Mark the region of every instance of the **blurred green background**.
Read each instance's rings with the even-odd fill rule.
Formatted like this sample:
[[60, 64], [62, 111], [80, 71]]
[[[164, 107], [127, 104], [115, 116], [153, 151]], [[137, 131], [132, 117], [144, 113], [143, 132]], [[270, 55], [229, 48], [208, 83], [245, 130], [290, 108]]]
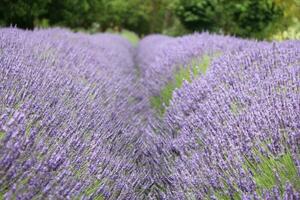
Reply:
[[137, 36], [141, 37], [148, 34], [155, 33], [160, 33], [173, 36], [181, 35], [197, 31], [206, 31], [234, 35], [245, 38], [268, 39], [300, 39], [300, 0], [194, 0], [0, 0], [0, 26], [16, 26], [20, 28], [32, 29], [36, 27], [42, 27], [42, 28], [55, 26], [68, 27], [76, 31], [99, 32], [119, 32], [133, 38]]

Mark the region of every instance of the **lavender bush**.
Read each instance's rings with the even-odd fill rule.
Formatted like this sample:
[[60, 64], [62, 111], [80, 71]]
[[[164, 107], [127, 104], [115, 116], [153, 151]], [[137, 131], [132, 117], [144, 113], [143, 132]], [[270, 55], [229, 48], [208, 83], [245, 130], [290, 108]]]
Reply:
[[[131, 132], [130, 121], [134, 117], [129, 114], [135, 109], [130, 104], [129, 100], [134, 84], [134, 65], [131, 54], [132, 50], [129, 44], [116, 36], [104, 35], [87, 36], [73, 33], [63, 30], [44, 30], [31, 32], [14, 29], [1, 29], [1, 80], [1, 141], [0, 145], [1, 191], [5, 199], [18, 198], [26, 199], [39, 198], [71, 198], [75, 197], [88, 198], [99, 196], [113, 196], [109, 192], [123, 182], [119, 171], [132, 168], [118, 148], [123, 141], [117, 141], [116, 136], [123, 134], [125, 138]], [[97, 187], [93, 192], [87, 192], [95, 183]]]
[[[175, 89], [181, 87], [183, 80], [190, 81], [195, 78], [200, 74], [204, 74], [211, 61], [227, 52], [240, 51], [247, 48], [252, 48], [256, 43], [252, 41], [242, 40], [237, 38], [225, 36], [213, 35], [206, 33], [198, 34], [194, 34], [172, 39], [157, 35], [147, 37], [140, 42], [139, 49], [138, 58], [143, 58], [136, 61], [142, 66], [141, 71], [142, 81], [145, 87], [149, 92], [149, 98], [151, 98], [152, 107], [156, 108], [157, 112], [164, 113], [165, 107], [169, 107], [169, 102]], [[263, 41], [260, 45], [266, 44]]]
[[172, 102], [165, 116], [165, 121], [172, 130], [174, 146], [180, 154], [174, 167], [178, 169], [176, 173], [184, 174], [188, 179], [184, 186], [185, 193], [201, 199], [209, 198], [214, 199], [253, 199], [257, 198], [268, 199], [298, 199], [300, 182], [299, 154], [299, 105], [300, 99], [299, 86], [299, 60], [299, 42], [294, 41], [281, 44], [275, 44], [255, 49], [248, 49], [242, 52], [224, 55], [213, 63], [207, 75], [191, 84], [185, 84], [183, 88], [175, 92]]

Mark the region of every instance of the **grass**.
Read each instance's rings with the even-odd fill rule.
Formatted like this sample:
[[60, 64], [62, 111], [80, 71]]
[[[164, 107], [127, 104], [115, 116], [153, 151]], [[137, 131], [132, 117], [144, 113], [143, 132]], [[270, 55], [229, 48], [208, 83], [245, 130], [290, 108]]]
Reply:
[[214, 194], [217, 198], [219, 200], [233, 200], [231, 199], [236, 200], [241, 200], [241, 194], [239, 192], [235, 192], [231, 198], [229, 195], [225, 194], [222, 192], [217, 191], [217, 192], [214, 193]]
[[273, 157], [267, 157], [261, 154], [260, 152], [256, 151], [256, 155], [260, 158], [261, 162], [257, 163], [247, 160], [245, 165], [247, 169], [251, 170], [254, 179], [257, 186], [257, 191], [260, 195], [264, 189], [271, 189], [276, 186], [278, 186], [282, 195], [284, 190], [286, 182], [290, 182], [293, 186], [295, 188], [298, 190], [300, 189], [300, 178], [297, 174], [297, 168], [293, 160], [292, 156], [290, 152], [286, 152], [285, 154], [279, 156]]
[[232, 103], [231, 101], [230, 108], [231, 112], [235, 115], [237, 115], [242, 112], [244, 108], [242, 104], [243, 103], [241, 103], [237, 101], [233, 101]]
[[0, 200], [4, 200], [4, 196], [5, 192], [0, 192]]
[[4, 131], [0, 131], [0, 142], [5, 136], [5, 132]]
[[[78, 199], [81, 199], [82, 195], [84, 195], [88, 197], [90, 196], [97, 191], [97, 190], [101, 184], [101, 181], [100, 180], [96, 180], [90, 187], [88, 187]], [[105, 198], [100, 195], [97, 196], [93, 198], [96, 200], [105, 200], [103, 199]]]
[[186, 65], [186, 67], [182, 66], [177, 70], [175, 72], [173, 76], [174, 77], [171, 81], [167, 83], [158, 96], [152, 96], [150, 100], [152, 108], [154, 108], [158, 114], [162, 116], [164, 113], [167, 106], [169, 106], [173, 93], [174, 90], [181, 87], [184, 81], [185, 80], [189, 82], [191, 82], [193, 78], [193, 77], [197, 77], [200, 73], [205, 74], [210, 63], [212, 59], [213, 58], [207, 55], [203, 55], [200, 59], [198, 58], [192, 59], [191, 62]]

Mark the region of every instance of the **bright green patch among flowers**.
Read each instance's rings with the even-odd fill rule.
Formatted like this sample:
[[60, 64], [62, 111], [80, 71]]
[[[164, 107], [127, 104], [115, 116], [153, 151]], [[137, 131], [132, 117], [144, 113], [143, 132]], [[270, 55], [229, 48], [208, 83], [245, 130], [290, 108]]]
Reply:
[[300, 189], [300, 178], [297, 173], [297, 167], [293, 161], [292, 156], [290, 152], [288, 152], [282, 155], [274, 157], [267, 157], [262, 155], [261, 153], [257, 152], [256, 155], [260, 158], [261, 162], [258, 163], [254, 163], [247, 160], [246, 164], [246, 168], [251, 170], [254, 179], [257, 186], [258, 193], [261, 193], [265, 189], [271, 189], [278, 185], [281, 192], [284, 190], [285, 185], [287, 181], [291, 183], [295, 189]]
[[[259, 157], [260, 161], [258, 162], [245, 158], [246, 161], [244, 167], [245, 171], [251, 171], [253, 179], [256, 184], [256, 191], [258, 195], [261, 195], [264, 190], [271, 190], [275, 187], [278, 186], [282, 196], [286, 183], [287, 182], [291, 183], [296, 190], [300, 190], [300, 178], [297, 173], [297, 169], [295, 164], [293, 161], [291, 153], [287, 152], [281, 155], [268, 157], [263, 155], [257, 150], [254, 150], [255, 154]], [[229, 199], [240, 200], [241, 198], [241, 192], [237, 187], [233, 197], [231, 197], [223, 191], [214, 191], [214, 195], [221, 200], [231, 200]]]
[[151, 97], [150, 101], [153, 108], [162, 116], [165, 111], [165, 106], [169, 106], [170, 101], [172, 98], [173, 91], [177, 88], [180, 88], [182, 85], [184, 80], [191, 82], [193, 78], [194, 77], [198, 76], [200, 73], [205, 74], [206, 71], [212, 59], [212, 57], [207, 55], [203, 55], [200, 60], [199, 58], [194, 59], [184, 67], [180, 67], [174, 74], [174, 79], [168, 83], [167, 84], [160, 92], [160, 95]]
[[140, 39], [139, 39], [138, 35], [131, 31], [126, 30], [122, 30], [124, 31], [120, 32], [120, 35], [125, 38], [129, 41], [135, 46], [137, 45]]
[[[97, 190], [100, 186], [101, 182], [102, 181], [96, 180], [90, 187], [85, 190], [81, 196], [83, 195], [88, 196], [90, 196], [97, 191]], [[96, 200], [104, 200], [104, 198], [100, 195], [96, 197], [93, 198]], [[80, 199], [81, 199], [81, 197], [77, 198]]]
[[4, 131], [0, 131], [0, 140], [2, 140], [5, 136], [5, 132]]
[[4, 195], [5, 193], [4, 192], [0, 192], [0, 200], [4, 200]]

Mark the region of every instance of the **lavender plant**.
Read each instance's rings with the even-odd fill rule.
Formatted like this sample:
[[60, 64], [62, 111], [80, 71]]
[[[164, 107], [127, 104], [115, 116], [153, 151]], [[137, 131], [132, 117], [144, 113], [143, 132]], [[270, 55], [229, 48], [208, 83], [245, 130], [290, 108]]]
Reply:
[[251, 199], [255, 198], [270, 199], [278, 198], [289, 199], [299, 199], [299, 139], [298, 135], [299, 129], [299, 60], [299, 45], [297, 41], [280, 44], [266, 46], [256, 49], [248, 49], [243, 52], [225, 55], [213, 63], [206, 76], [189, 84], [185, 84], [182, 89], [177, 90], [165, 117], [166, 124], [172, 129], [174, 146], [180, 154], [174, 167], [177, 168], [177, 173], [187, 176], [187, 183], [183, 186], [186, 196], [190, 195], [202, 199], [208, 198], [213, 199]]
[[[144, 62], [139, 62], [144, 67], [141, 71], [143, 83], [148, 91], [149, 89], [149, 97], [152, 105], [159, 113], [163, 114], [171, 99], [174, 90], [181, 87], [183, 80], [190, 81], [198, 76], [200, 71], [203, 75], [210, 62], [222, 54], [222, 53], [234, 51], [240, 51], [243, 49], [250, 48], [255, 43], [252, 41], [243, 40], [236, 38], [223, 36], [213, 35], [206, 33], [199, 34], [195, 34], [172, 39], [156, 36], [151, 36], [142, 40], [139, 50], [138, 57], [144, 58], [146, 59], [139, 59]], [[148, 41], [153, 43], [150, 45], [142, 45], [148, 43]], [[160, 45], [155, 45], [157, 40], [159, 41]], [[200, 69], [196, 67], [200, 65]], [[148, 49], [147, 46], [151, 46]]]
[[[122, 148], [121, 141], [115, 137], [123, 134], [125, 138], [131, 133], [130, 122], [133, 108], [126, 99], [130, 98], [134, 79], [133, 75], [134, 65], [128, 43], [115, 36], [105, 35], [85, 36], [58, 29], [54, 30], [24, 31], [16, 29], [1, 29], [1, 52], [0, 56], [1, 68], [0, 75], [1, 79], [1, 112], [0, 173], [1, 191], [4, 199], [18, 198], [25, 199], [64, 198], [68, 199], [76, 197], [85, 198], [108, 197], [113, 196], [113, 188], [122, 183], [126, 176], [121, 176], [126, 168], [130, 169], [133, 164], [126, 161], [126, 154], [122, 154], [117, 147]], [[96, 184], [98, 187], [94, 190], [90, 189]]]
[[159, 94], [160, 95], [151, 96], [150, 98], [150, 102], [152, 106], [156, 111], [158, 114], [163, 115], [165, 111], [165, 110], [169, 105], [170, 100], [172, 99], [173, 91], [181, 87], [184, 81], [186, 81], [190, 82], [201, 74], [205, 74], [206, 71], [213, 57], [213, 56], [209, 57], [211, 56], [204, 55], [199, 59], [192, 59], [189, 63], [182, 67], [181, 67], [174, 73], [173, 78], [175, 80], [170, 80], [161, 90]]

